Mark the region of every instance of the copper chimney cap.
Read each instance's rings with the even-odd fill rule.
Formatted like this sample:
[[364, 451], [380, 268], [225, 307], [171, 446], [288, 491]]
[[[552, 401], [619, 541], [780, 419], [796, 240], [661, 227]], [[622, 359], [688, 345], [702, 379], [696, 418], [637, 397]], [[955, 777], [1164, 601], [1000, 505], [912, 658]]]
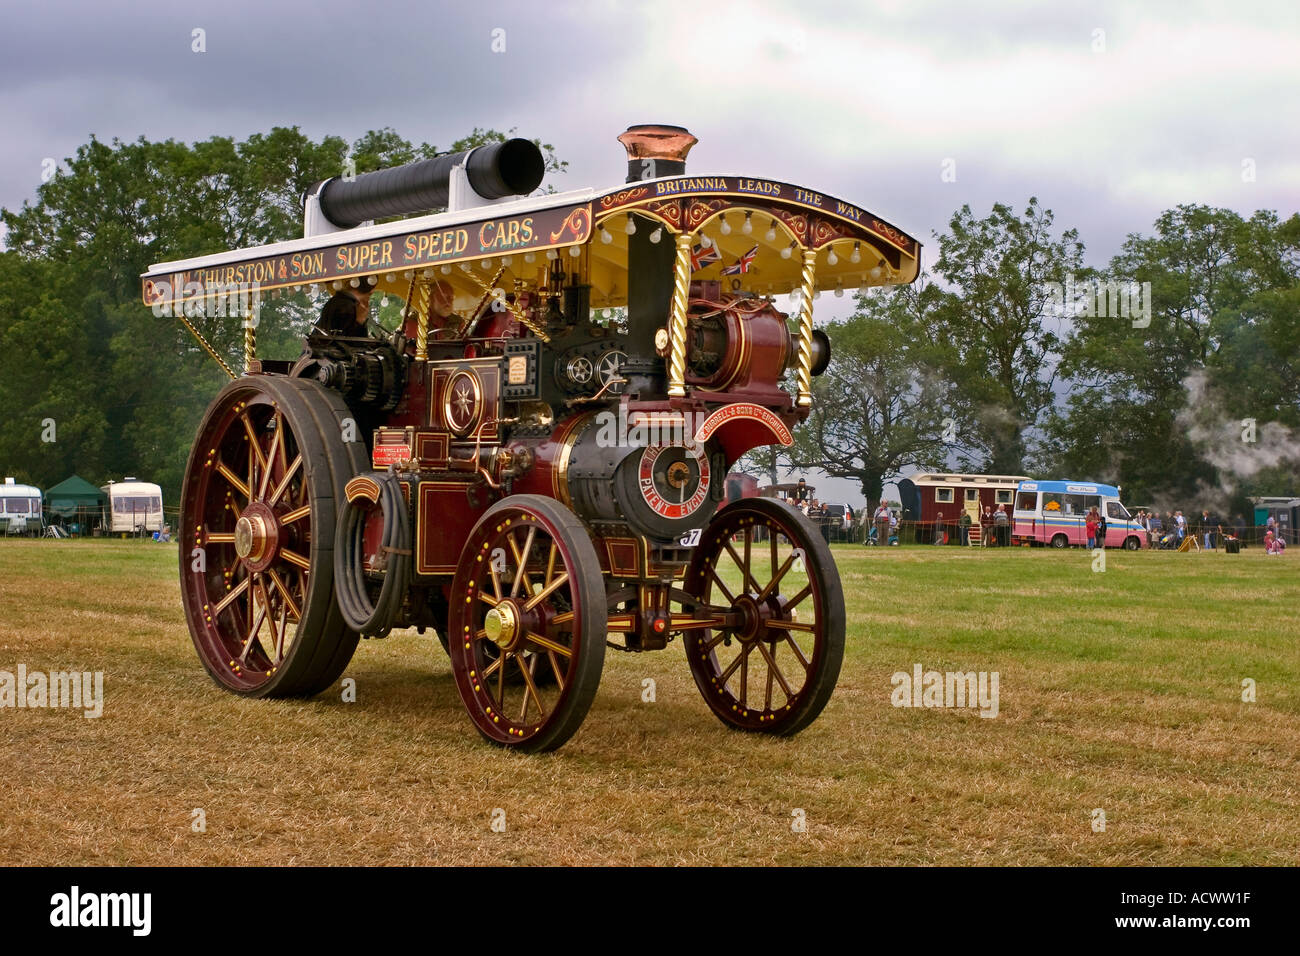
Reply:
[[699, 141], [685, 127], [659, 124], [641, 124], [631, 126], [616, 139], [625, 146], [628, 159], [628, 182], [681, 174], [685, 173], [685, 161], [690, 149]]

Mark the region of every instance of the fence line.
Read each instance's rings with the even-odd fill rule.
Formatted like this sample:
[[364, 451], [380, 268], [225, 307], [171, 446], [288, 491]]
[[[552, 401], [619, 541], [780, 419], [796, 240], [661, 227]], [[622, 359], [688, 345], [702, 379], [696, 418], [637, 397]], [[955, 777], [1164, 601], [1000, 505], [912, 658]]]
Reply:
[[[919, 521], [903, 520], [891, 529], [891, 538], [896, 537], [899, 545], [917, 545], [934, 546], [937, 538], [946, 532], [948, 546], [963, 546], [960, 527], [956, 522]], [[828, 529], [822, 534], [831, 543], [865, 543], [874, 528], [874, 521], [855, 522], [850, 528], [843, 528], [841, 520], [835, 518], [835, 527], [814, 517], [812, 522]], [[1267, 526], [1223, 527], [1224, 534], [1234, 534], [1243, 546], [1263, 547]], [[991, 525], [970, 525], [970, 535], [990, 536], [997, 529]], [[1156, 548], [1160, 536], [1169, 532], [1163, 529], [1159, 532], [1150, 532], [1150, 543], [1145, 546]], [[1187, 536], [1194, 536], [1203, 544], [1203, 533], [1198, 527], [1188, 526]], [[1292, 529], [1283, 535], [1288, 544], [1297, 544], [1298, 532]], [[1218, 533], [1216, 525], [1214, 546], [1218, 549], [1224, 546], [1223, 537]], [[1006, 526], [1006, 544], [1010, 545], [1011, 528]], [[987, 543], [983, 546], [998, 546]]]

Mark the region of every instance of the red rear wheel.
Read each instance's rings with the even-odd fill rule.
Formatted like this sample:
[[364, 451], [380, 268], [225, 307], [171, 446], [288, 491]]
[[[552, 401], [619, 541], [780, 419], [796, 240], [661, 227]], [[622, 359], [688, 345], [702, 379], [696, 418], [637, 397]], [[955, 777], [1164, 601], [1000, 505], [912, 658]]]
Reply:
[[338, 678], [355, 648], [358, 636], [346, 628], [333, 597], [333, 545], [338, 492], [365, 451], [342, 441], [339, 425], [347, 411], [341, 400], [310, 382], [261, 376], [238, 379], [222, 390], [207, 411], [189, 459], [182, 491], [180, 568], [182, 599], [191, 635], [205, 668], [220, 686], [244, 696], [297, 696], [315, 694]]

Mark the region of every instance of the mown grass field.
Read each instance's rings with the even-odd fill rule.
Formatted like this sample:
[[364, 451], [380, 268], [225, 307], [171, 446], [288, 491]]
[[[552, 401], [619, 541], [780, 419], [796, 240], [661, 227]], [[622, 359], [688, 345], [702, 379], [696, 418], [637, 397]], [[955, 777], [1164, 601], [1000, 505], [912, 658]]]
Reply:
[[[0, 864], [1300, 864], [1300, 556], [1109, 552], [1103, 574], [1083, 551], [835, 548], [848, 602], [848, 651], [837, 691], [821, 718], [796, 739], [769, 739], [728, 731], [710, 714], [691, 681], [678, 641], [659, 654], [609, 654], [600, 693], [582, 731], [558, 753], [537, 757], [504, 753], [481, 742], [462, 710], [445, 656], [433, 636], [408, 632], [361, 645], [347, 675], [357, 681], [357, 702], [343, 703], [338, 686], [310, 701], [246, 701], [217, 690], [197, 661], [180, 612], [174, 548], [148, 543], [0, 541], [0, 670], [103, 670], [105, 711], [99, 720], [68, 710], [0, 709]], [[917, 663], [928, 669], [1000, 672], [1000, 714], [984, 720], [973, 710], [894, 708], [890, 676]], [[1257, 682], [1257, 702], [1242, 702], [1242, 678]], [[657, 681], [655, 703], [641, 701], [645, 677]], [[206, 832], [191, 829], [194, 808], [205, 811]], [[806, 832], [791, 830], [796, 809], [805, 811]], [[1093, 831], [1094, 807], [1105, 812], [1105, 832]], [[489, 829], [497, 808], [504, 811], [505, 832]]]

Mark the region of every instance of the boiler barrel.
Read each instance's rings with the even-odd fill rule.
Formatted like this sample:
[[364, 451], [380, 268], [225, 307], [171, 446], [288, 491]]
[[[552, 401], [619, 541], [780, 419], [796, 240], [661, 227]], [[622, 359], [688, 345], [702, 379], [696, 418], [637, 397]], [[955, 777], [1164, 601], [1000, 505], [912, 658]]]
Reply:
[[449, 205], [449, 177], [454, 166], [464, 164], [470, 185], [484, 199], [493, 199], [526, 194], [537, 188], [544, 175], [544, 159], [538, 147], [528, 139], [517, 138], [501, 143], [483, 146], [401, 166], [357, 175], [351, 182], [336, 178], [329, 180], [321, 190], [319, 200], [321, 210], [331, 223], [342, 228], [349, 228], [366, 221], [421, 212]]

